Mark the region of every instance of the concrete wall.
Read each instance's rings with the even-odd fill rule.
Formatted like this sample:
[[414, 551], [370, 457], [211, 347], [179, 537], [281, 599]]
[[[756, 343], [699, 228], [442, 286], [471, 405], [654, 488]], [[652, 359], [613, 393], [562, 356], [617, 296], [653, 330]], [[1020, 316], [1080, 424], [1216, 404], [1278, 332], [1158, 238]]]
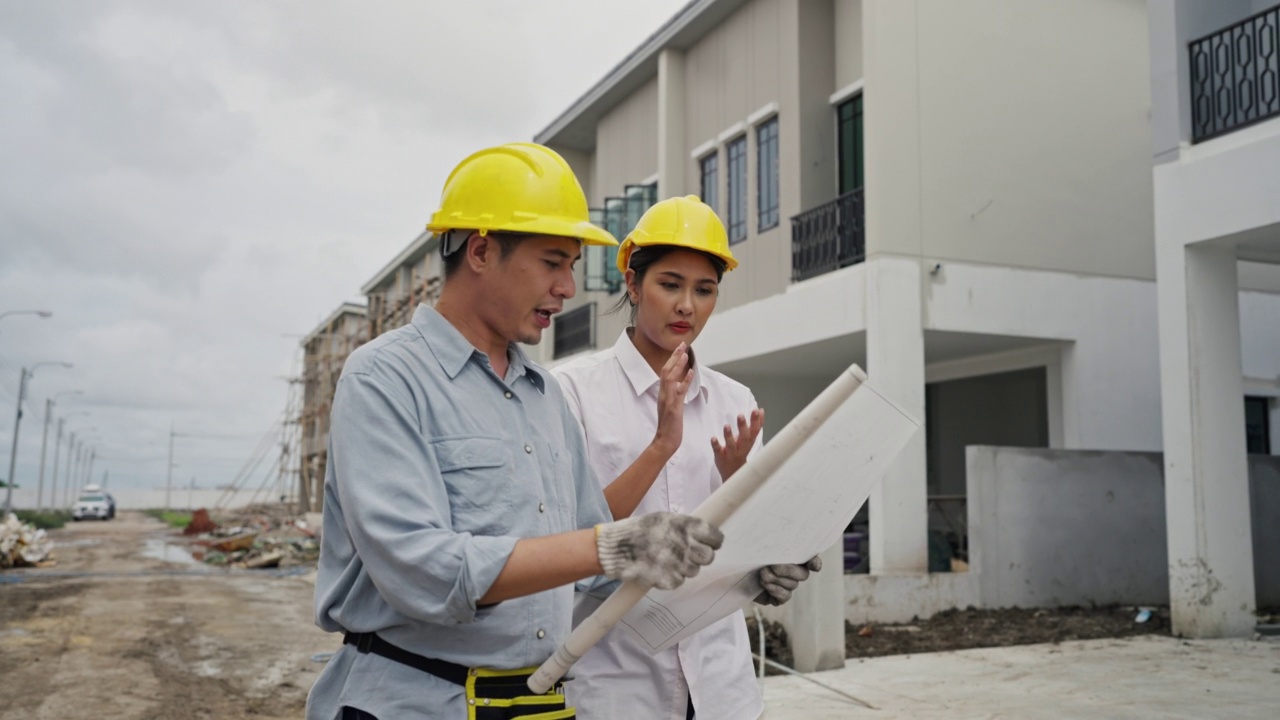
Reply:
[[1020, 447], [1049, 447], [1045, 368], [1033, 368], [929, 384], [927, 395], [927, 437], [929, 460], [928, 488], [931, 495], [965, 495], [966, 447], [973, 445], [994, 445]]
[[835, 86], [833, 92], [862, 79], [863, 75], [862, 46], [862, 0], [834, 0], [835, 40]]
[[[1035, 607], [1104, 604], [1168, 604], [1169, 580], [1161, 454], [1153, 453], [1071, 451], [975, 446], [968, 448], [969, 507], [971, 571], [976, 574], [982, 607]], [[1259, 608], [1280, 604], [1280, 557], [1273, 549], [1280, 546], [1280, 457], [1249, 456], [1256, 589]]]
[[641, 183], [657, 173], [658, 148], [657, 138], [658, 100], [657, 93], [658, 85], [656, 76], [601, 118], [597, 128], [594, 176], [594, 196], [589, 197], [595, 207], [600, 207], [604, 197], [623, 195], [626, 184]]
[[867, 105], [868, 254], [889, 253], [1153, 279], [1147, 26], [1144, 4], [1135, 0], [1084, 0], [1066, 3], [1043, 0], [975, 0], [961, 4], [912, 0], [865, 0]]

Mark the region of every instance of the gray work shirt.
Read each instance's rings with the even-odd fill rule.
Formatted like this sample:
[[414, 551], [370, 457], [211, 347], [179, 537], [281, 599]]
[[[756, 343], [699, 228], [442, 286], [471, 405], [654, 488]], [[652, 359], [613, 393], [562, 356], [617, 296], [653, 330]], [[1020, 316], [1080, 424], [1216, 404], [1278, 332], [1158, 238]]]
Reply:
[[[567, 586], [477, 609], [477, 600], [491, 587], [519, 538], [550, 535], [611, 521], [607, 503], [589, 467], [582, 434], [555, 380], [512, 344], [506, 378], [498, 378], [488, 360], [436, 311], [420, 305], [410, 324], [385, 334], [354, 351], [346, 362], [333, 402], [324, 495], [322, 543], [315, 593], [316, 622], [326, 632], [375, 632], [386, 641], [417, 654], [466, 666], [505, 669], [536, 666], [550, 656], [570, 631], [574, 587]], [[310, 693], [307, 718], [332, 720], [346, 704], [385, 718], [466, 718], [462, 688], [391, 660], [344, 645], [321, 673]]]

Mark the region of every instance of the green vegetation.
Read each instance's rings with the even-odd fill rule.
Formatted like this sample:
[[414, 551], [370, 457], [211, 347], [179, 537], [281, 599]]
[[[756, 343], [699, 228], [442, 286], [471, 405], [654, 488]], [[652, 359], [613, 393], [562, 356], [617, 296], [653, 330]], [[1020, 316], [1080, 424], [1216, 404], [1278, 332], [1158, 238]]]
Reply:
[[15, 510], [14, 513], [21, 522], [30, 524], [39, 529], [53, 529], [61, 527], [71, 520], [71, 515], [68, 511], [60, 510], [49, 510], [40, 512], [28, 510]]
[[144, 512], [149, 515], [158, 519], [175, 528], [184, 528], [189, 525], [192, 519], [192, 514], [188, 512], [167, 511], [162, 509], [149, 509]]

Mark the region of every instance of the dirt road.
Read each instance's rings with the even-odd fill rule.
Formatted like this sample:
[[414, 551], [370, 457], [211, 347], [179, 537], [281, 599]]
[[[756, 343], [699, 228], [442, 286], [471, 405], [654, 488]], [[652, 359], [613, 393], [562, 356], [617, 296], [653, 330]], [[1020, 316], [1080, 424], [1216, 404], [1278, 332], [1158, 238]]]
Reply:
[[306, 694], [322, 665], [310, 659], [314, 654], [335, 651], [340, 640], [315, 628], [311, 615], [312, 583], [304, 576], [262, 571], [231, 572], [207, 568], [191, 561], [180, 536], [142, 513], [122, 512], [114, 521], [77, 523], [52, 532], [58, 564], [53, 568], [0, 572], [0, 720], [86, 718], [116, 719], [261, 718], [302, 718]]

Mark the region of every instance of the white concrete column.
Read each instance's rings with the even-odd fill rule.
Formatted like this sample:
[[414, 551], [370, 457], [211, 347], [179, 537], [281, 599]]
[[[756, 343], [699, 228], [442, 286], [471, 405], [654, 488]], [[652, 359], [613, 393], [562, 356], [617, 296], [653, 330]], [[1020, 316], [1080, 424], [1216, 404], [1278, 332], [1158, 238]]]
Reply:
[[685, 59], [683, 51], [668, 48], [661, 51], [658, 58], [658, 126], [657, 130], [658, 160], [658, 195], [660, 199], [686, 194], [685, 181], [688, 160], [687, 156], [684, 119], [685, 73]]
[[[866, 308], [867, 373], [872, 381], [923, 423], [925, 377], [921, 259], [924, 242], [921, 169], [918, 16], [918, 0], [863, 0], [866, 146], [866, 225], [867, 229]], [[873, 574], [926, 572], [928, 568], [926, 446], [923, 429], [911, 440], [870, 499], [870, 566]]]
[[1249, 487], [1244, 433], [1236, 255], [1233, 246], [1207, 243], [1187, 245], [1169, 240], [1157, 211], [1157, 257], [1167, 532], [1172, 624], [1174, 633], [1190, 637], [1244, 636], [1253, 632], [1255, 603]]
[[[920, 265], [916, 259], [881, 256], [867, 262], [866, 342], [868, 376], [877, 387], [923, 423], [925, 399], [925, 374]], [[873, 574], [927, 572], [927, 492], [925, 431], [923, 426], [914, 436], [871, 496], [869, 518], [870, 567]]]

